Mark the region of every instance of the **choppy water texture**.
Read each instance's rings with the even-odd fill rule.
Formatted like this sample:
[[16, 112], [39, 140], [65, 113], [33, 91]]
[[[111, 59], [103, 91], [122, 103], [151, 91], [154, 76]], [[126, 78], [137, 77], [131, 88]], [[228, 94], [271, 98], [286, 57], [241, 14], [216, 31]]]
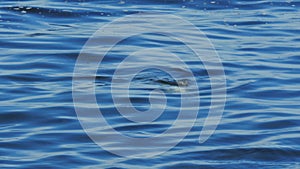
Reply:
[[[300, 168], [300, 111], [300, 27], [300, 1], [231, 1], [150, 0], [140, 1], [54, 0], [40, 1], [36, 0], [18, 1], [0, 1], [0, 91], [1, 95], [0, 100], [1, 109], [0, 114], [0, 168], [7, 168], [177, 168], [254, 168]], [[99, 28], [117, 18], [139, 12], [158, 12], [177, 15], [191, 22], [205, 33], [214, 45], [223, 62], [227, 81], [227, 101], [223, 117], [215, 133], [203, 144], [198, 144], [198, 138], [210, 104], [210, 87], [207, 75], [200, 63], [188, 59], [190, 53], [183, 45], [155, 34], [150, 34], [125, 40], [115, 48], [103, 62], [105, 68], [98, 71], [95, 82], [97, 97], [109, 123], [119, 131], [127, 135], [139, 137], [158, 134], [169, 128], [176, 116], [176, 110], [179, 100], [178, 93], [178, 84], [165, 73], [155, 70], [149, 70], [140, 73], [131, 84], [132, 100], [137, 109], [146, 110], [149, 105], [148, 98], [150, 89], [159, 88], [163, 90], [168, 98], [167, 112], [152, 125], [132, 123], [123, 119], [116, 111], [108, 92], [113, 71], [112, 66], [117, 64], [131, 52], [138, 49], [156, 47], [169, 47], [177, 50], [176, 54], [186, 58], [199, 83], [201, 106], [196, 124], [182, 142], [168, 152], [148, 159], [131, 159], [114, 155], [98, 147], [86, 134], [81, 127], [75, 113], [72, 97], [72, 76], [75, 63], [81, 49], [89, 37]], [[82, 77], [83, 83], [91, 77]], [[134, 145], [125, 149], [134, 149]], [[141, 57], [142, 62], [148, 59]]]

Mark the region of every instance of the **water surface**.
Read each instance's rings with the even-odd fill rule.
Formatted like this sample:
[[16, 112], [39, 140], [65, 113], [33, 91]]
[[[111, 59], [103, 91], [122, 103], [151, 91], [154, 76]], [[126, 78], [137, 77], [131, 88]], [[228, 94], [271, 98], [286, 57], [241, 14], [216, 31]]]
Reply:
[[[300, 124], [299, 104], [300, 98], [300, 28], [300, 1], [209, 1], [149, 0], [143, 1], [81, 0], [51, 0], [43, 1], [33, 0], [21, 1], [0, 1], [0, 90], [1, 116], [0, 163], [1, 168], [159, 168], [265, 168], [299, 168], [300, 154], [299, 138]], [[80, 125], [75, 112], [72, 97], [72, 76], [76, 60], [83, 45], [96, 30], [117, 18], [141, 12], [157, 12], [177, 15], [191, 22], [206, 34], [217, 50], [224, 66], [227, 82], [227, 100], [222, 120], [214, 134], [203, 144], [198, 144], [198, 138], [210, 104], [210, 88], [207, 74], [200, 62], [188, 62], [199, 83], [201, 105], [196, 124], [182, 142], [169, 151], [149, 159], [133, 159], [117, 156], [102, 149], [87, 136]], [[104, 62], [106, 68], [98, 71], [95, 82], [98, 100], [103, 104], [102, 108], [111, 125], [119, 131], [129, 135], [138, 137], [151, 136], [162, 132], [168, 128], [176, 117], [179, 100], [177, 86], [167, 74], [156, 70], [141, 71], [132, 84], [132, 102], [139, 110], [146, 110], [149, 106], [148, 98], [149, 90], [158, 87], [165, 91], [168, 98], [168, 110], [155, 125], [136, 125], [124, 119], [117, 113], [109, 95], [105, 94], [109, 89], [113, 70], [111, 66], [117, 64], [133, 50], [153, 47], [179, 49], [175, 53], [188, 60], [191, 55], [184, 45], [155, 34], [149, 34], [144, 36], [134, 37], [118, 45]]]

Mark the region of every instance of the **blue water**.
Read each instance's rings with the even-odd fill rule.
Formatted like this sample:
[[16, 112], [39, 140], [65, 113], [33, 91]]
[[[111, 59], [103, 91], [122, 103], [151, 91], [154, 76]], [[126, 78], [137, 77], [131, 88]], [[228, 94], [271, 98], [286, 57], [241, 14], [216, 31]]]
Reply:
[[[20, 1], [14, 0], [0, 2], [0, 110], [0, 168], [158, 168], [162, 169], [173, 168], [300, 168], [300, 47], [300, 1], [237, 1], [233, 0], [223, 1], [169, 0], [121, 1], [103, 0], [47, 0], [43, 1], [33, 0]], [[198, 141], [203, 122], [207, 115], [210, 104], [211, 93], [207, 75], [200, 63], [190, 60], [188, 64], [196, 77], [200, 90], [201, 104], [196, 123], [186, 137], [176, 146], [160, 155], [148, 158], [137, 158], [121, 157], [103, 149], [93, 142], [80, 125], [73, 103], [72, 92], [72, 78], [76, 60], [83, 46], [90, 36], [102, 26], [118, 18], [140, 12], [156, 12], [175, 15], [183, 18], [192, 23], [206, 34], [214, 46], [222, 61], [226, 76], [227, 99], [221, 121], [213, 135], [205, 142], [200, 145]], [[154, 46], [162, 48], [167, 47], [184, 50], [175, 50], [175, 54], [188, 58], [190, 54], [183, 44], [174, 42], [157, 34], [149, 34], [142, 37], [137, 37], [124, 41], [115, 48], [104, 61], [104, 69], [99, 70], [94, 81], [98, 102], [111, 126], [120, 132], [133, 137], [143, 137], [158, 134], [170, 127], [178, 112], [175, 110], [180, 102], [176, 83], [168, 75], [156, 70], [141, 72], [132, 83], [132, 101], [136, 108], [142, 110], [149, 108], [149, 90], [158, 87], [164, 90], [168, 99], [166, 114], [162, 115], [154, 125], [136, 124], [122, 118], [117, 112], [109, 94], [113, 70], [112, 66], [117, 64], [134, 50]], [[129, 145], [124, 149], [135, 150], [134, 145]], [[82, 82], [88, 81], [89, 77], [83, 77]], [[90, 107], [83, 102], [81, 106]], [[142, 56], [141, 60], [148, 60]]]

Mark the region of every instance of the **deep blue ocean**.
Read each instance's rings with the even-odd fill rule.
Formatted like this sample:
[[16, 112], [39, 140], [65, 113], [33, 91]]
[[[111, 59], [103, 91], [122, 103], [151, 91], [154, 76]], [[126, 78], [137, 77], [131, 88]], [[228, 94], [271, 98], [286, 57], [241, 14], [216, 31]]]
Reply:
[[[257, 168], [300, 169], [300, 0], [280, 0], [276, 1], [262, 0], [215, 0], [211, 1], [185, 0], [48, 0], [0, 0], [0, 168], [56, 168], [95, 168], [120, 169], [143, 168], [172, 169]], [[119, 18], [142, 13], [159, 13], [162, 17], [157, 17], [159, 24], [152, 28], [154, 32], [165, 26], [188, 35], [190, 39], [196, 38], [187, 26], [178, 26], [176, 20], [171, 21], [164, 18], [165, 14], [179, 17], [191, 23], [205, 34], [217, 53], [223, 66], [226, 82], [220, 90], [226, 89], [226, 100], [220, 121], [212, 135], [203, 143], [199, 143], [199, 136], [210, 109], [214, 107], [211, 99], [225, 97], [219, 93], [212, 93], [210, 76], [219, 77], [205, 70], [205, 64], [194, 59], [193, 52], [183, 43], [157, 33], [132, 36], [115, 45], [107, 54], [94, 74], [82, 74], [77, 79], [80, 84], [80, 99], [74, 99], [74, 72], [76, 65], [84, 65], [87, 71], [98, 65], [92, 59], [84, 63], [78, 63], [79, 55], [90, 51], [83, 51], [84, 46], [88, 40], [97, 30]], [[188, 106], [184, 110], [190, 110], [199, 105], [192, 89], [184, 69], [167, 56], [165, 49], [183, 59], [193, 75], [198, 86], [200, 98], [200, 107], [194, 123], [181, 141], [168, 150], [156, 156], [135, 158], [118, 155], [96, 144], [81, 124], [76, 110], [84, 110], [88, 116], [81, 118], [96, 123], [98, 119], [88, 117], [89, 110], [101, 109], [103, 116], [109, 125], [124, 136], [143, 139], [156, 136], [171, 128], [178, 115], [183, 95], [188, 96], [185, 100]], [[135, 122], [124, 118], [118, 111], [117, 106], [122, 109], [130, 107], [126, 104], [116, 105], [111, 94], [115, 69], [118, 64], [132, 53], [138, 56], [120, 71], [123, 75], [119, 77], [114, 94], [117, 99], [122, 100], [126, 95], [123, 88], [131, 69], [146, 64], [160, 64], [171, 69], [170, 74], [157, 69], [147, 69], [138, 73], [129, 84], [130, 101], [137, 111], [145, 111], [163, 107], [165, 111], [153, 122]], [[100, 125], [89, 128], [96, 134], [101, 134], [101, 144], [123, 154], [134, 152], [151, 154], [150, 142], [141, 141], [121, 147], [122, 139], [113, 139], [113, 133], [104, 126]], [[99, 40], [99, 49], [118, 38], [118, 31], [133, 30], [131, 23], [124, 23], [117, 27], [102, 34], [106, 39]], [[183, 134], [183, 129], [190, 124], [188, 119], [182, 119], [184, 124], [168, 134], [170, 138]], [[175, 143], [172, 139], [163, 139], [151, 144], [157, 144], [155, 151], [162, 150], [163, 146]], [[90, 97], [84, 93], [93, 89], [98, 106], [89, 103]], [[179, 76], [180, 82], [171, 77], [172, 72]], [[144, 113], [139, 120], [148, 120], [148, 114]], [[150, 94], [153, 89], [159, 89], [162, 93]], [[142, 21], [138, 26], [148, 29]], [[168, 99], [165, 103], [161, 100], [162, 96]], [[144, 145], [145, 151], [136, 147]], [[133, 53], [143, 49], [148, 49], [139, 53]], [[131, 113], [128, 117], [134, 118]]]

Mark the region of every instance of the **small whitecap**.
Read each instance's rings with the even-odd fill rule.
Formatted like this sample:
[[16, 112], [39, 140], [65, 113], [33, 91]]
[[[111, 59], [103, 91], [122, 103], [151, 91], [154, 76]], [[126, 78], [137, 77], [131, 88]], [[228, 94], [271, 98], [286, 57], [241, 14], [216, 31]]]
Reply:
[[71, 10], [63, 9], [62, 12], [68, 12], [72, 13], [74, 11]]
[[121, 1], [123, 0], [119, 1], [119, 4], [125, 4], [125, 1]]

